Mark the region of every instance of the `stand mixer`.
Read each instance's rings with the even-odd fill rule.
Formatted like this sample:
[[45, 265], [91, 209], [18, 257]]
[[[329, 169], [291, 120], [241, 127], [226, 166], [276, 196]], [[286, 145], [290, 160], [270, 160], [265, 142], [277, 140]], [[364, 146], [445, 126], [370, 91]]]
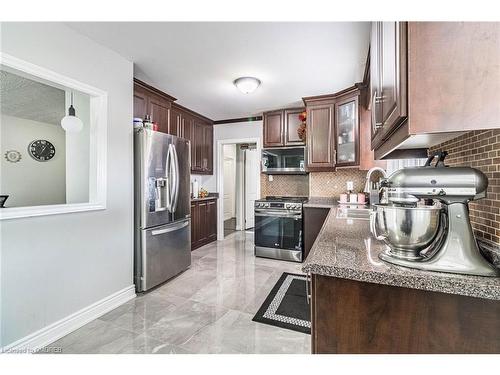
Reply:
[[[484, 276], [500, 276], [500, 271], [483, 258], [476, 242], [469, 219], [468, 201], [485, 198], [489, 179], [480, 171], [469, 167], [446, 167], [443, 162], [448, 152], [440, 151], [430, 156], [423, 167], [413, 167], [400, 169], [381, 181], [381, 186], [386, 192], [388, 204], [376, 204], [370, 218], [371, 233], [378, 239], [385, 242], [389, 248], [378, 256], [384, 261], [397, 265], [424, 270]], [[435, 165], [430, 164], [437, 157]]]

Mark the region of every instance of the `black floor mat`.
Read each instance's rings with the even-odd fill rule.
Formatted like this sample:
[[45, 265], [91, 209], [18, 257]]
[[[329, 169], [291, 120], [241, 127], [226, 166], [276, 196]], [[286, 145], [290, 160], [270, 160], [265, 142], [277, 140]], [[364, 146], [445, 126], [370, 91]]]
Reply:
[[307, 302], [306, 295], [306, 276], [302, 275], [287, 273], [283, 273], [252, 320], [254, 321], [289, 329], [310, 334], [311, 321], [310, 318], [310, 306]]

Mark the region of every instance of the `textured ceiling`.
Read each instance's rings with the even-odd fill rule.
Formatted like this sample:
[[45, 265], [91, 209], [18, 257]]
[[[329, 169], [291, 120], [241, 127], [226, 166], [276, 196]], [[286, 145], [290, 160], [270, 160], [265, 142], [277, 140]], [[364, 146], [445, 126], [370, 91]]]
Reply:
[[[362, 80], [369, 44], [370, 22], [135, 22], [80, 22], [67, 24], [72, 28], [115, 51], [134, 63], [135, 76], [177, 98], [179, 103], [215, 120], [252, 116], [266, 110], [299, 105], [302, 97], [336, 92]], [[263, 83], [254, 93], [246, 95], [237, 90], [231, 82], [241, 76], [256, 76]]]
[[4, 71], [0, 71], [0, 113], [7, 115], [56, 125], [60, 125], [60, 121], [65, 115], [65, 91], [60, 89], [47, 85]]

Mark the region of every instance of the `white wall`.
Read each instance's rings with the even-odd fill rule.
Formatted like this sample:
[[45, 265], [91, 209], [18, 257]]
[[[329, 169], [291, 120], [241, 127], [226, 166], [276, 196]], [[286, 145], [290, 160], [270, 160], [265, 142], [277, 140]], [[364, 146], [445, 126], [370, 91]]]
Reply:
[[132, 116], [133, 68], [132, 63], [60, 23], [2, 23], [1, 45], [3, 52], [104, 90], [108, 93], [107, 189], [107, 210], [7, 220], [1, 221], [1, 345], [7, 345], [133, 284], [133, 209]]
[[[0, 179], [0, 194], [9, 196], [5, 207], [16, 207], [37, 205], [60, 204], [66, 203], [65, 162], [65, 131], [59, 126], [10, 116], [2, 115], [0, 119], [0, 151], [1, 155], [0, 168], [1, 172]], [[49, 161], [41, 162], [34, 159], [28, 154], [28, 147], [31, 141], [39, 139], [47, 140], [54, 145], [56, 152], [53, 158]], [[21, 153], [21, 161], [14, 163], [7, 161], [4, 156], [7, 150], [15, 150]]]
[[262, 138], [262, 121], [255, 121], [251, 122], [243, 122], [218, 125], [214, 125], [214, 152], [213, 159], [214, 173], [210, 176], [202, 176], [202, 185], [210, 192], [215, 192], [217, 188], [217, 166], [218, 166], [216, 145], [218, 140], [231, 139], [254, 138]]

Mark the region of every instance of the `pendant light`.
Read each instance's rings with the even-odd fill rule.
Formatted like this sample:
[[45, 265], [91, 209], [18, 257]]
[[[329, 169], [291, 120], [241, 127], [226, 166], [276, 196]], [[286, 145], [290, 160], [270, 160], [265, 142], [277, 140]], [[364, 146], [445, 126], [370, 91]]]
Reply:
[[71, 133], [75, 133], [80, 132], [83, 126], [83, 122], [76, 116], [74, 107], [73, 106], [73, 92], [71, 92], [71, 102], [70, 106], [68, 110], [68, 115], [65, 116], [61, 121], [61, 125], [63, 129], [67, 132]]
[[233, 83], [242, 93], [247, 94], [251, 93], [257, 89], [261, 83], [262, 82], [258, 79], [254, 77], [241, 77], [236, 79]]

